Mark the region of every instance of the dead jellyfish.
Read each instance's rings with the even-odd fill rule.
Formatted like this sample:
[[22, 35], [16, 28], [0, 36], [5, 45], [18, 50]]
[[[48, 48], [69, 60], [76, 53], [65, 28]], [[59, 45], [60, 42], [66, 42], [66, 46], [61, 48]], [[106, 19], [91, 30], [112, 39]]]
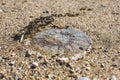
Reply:
[[89, 49], [91, 45], [90, 41], [87, 36], [87, 35], [82, 32], [76, 30], [70, 29], [51, 29], [49, 30], [48, 30], [41, 32], [36, 33], [36, 34], [33, 39], [32, 38], [31, 44], [36, 45], [40, 48], [39, 49], [43, 51], [48, 54], [49, 53], [53, 54], [57, 54], [66, 55], [64, 56], [70, 55], [67, 57], [70, 57], [72, 59], [76, 59], [81, 58], [85, 55], [86, 55], [87, 50]]

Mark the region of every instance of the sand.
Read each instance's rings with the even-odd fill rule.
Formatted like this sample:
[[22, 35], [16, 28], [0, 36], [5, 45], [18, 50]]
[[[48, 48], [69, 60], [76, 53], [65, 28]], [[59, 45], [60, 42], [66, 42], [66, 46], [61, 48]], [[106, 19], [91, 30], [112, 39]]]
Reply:
[[[120, 80], [120, 4], [119, 6], [120, 2], [119, 0], [1, 0], [0, 3], [0, 79], [7, 80], [61, 80], [73, 80], [78, 79], [81, 77], [87, 77], [91, 80], [109, 80], [113, 74], [117, 79], [118, 80]], [[33, 54], [28, 57], [25, 57], [26, 51], [32, 50], [34, 46], [29, 46], [24, 44], [24, 42], [21, 43], [13, 40], [13, 35], [20, 32], [20, 31], [30, 24], [31, 21], [33, 21], [41, 16], [48, 16], [52, 14], [61, 14], [64, 16], [62, 17], [55, 17], [55, 21], [53, 23], [54, 25], [59, 26], [68, 26], [71, 28], [79, 30], [87, 34], [90, 39], [91, 39], [92, 43], [92, 48], [91, 52], [82, 59], [75, 61], [66, 61], [59, 59], [56, 56], [52, 58], [46, 58], [44, 55], [42, 59], [41, 58], [39, 59], [37, 55], [40, 54], [40, 53], [33, 50]], [[36, 66], [34, 67], [32, 62], [36, 62]], [[30, 68], [31, 64], [33, 66], [32, 69]], [[68, 14], [67, 17], [63, 15]], [[74, 14], [76, 15], [71, 15]], [[46, 55], [47, 56], [50, 54]]]

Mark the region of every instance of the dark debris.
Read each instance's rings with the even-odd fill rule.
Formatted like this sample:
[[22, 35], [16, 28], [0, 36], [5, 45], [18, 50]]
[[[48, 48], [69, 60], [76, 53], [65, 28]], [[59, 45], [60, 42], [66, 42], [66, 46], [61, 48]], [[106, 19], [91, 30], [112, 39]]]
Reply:
[[[12, 37], [14, 41], [19, 41], [19, 43], [22, 36], [23, 35], [24, 35], [24, 39], [28, 38], [32, 38], [32, 36], [36, 33], [41, 31], [40, 28], [43, 29], [47, 26], [51, 24], [53, 25], [50, 27], [54, 28], [52, 27], [57, 28], [59, 27], [57, 26], [52, 24], [53, 21], [54, 23], [54, 18], [57, 17], [67, 17], [65, 16], [71, 17], [75, 17], [79, 16], [79, 13], [67, 13], [63, 14], [52, 14], [49, 16], [44, 16], [46, 17], [40, 16], [42, 17], [37, 18], [34, 20], [30, 22], [29, 23], [26, 27], [25, 25], [25, 28], [21, 29], [18, 33], [13, 35]], [[68, 28], [68, 26], [64, 27], [67, 28]], [[49, 11], [45, 12], [45, 13], [49, 13], [47, 12]]]

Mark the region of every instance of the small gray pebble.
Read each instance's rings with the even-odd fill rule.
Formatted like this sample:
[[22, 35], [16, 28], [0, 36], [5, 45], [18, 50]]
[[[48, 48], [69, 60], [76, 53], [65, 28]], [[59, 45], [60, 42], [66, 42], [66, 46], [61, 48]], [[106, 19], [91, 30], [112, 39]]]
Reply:
[[82, 77], [80, 78], [76, 80], [91, 80], [87, 77]]
[[5, 78], [4, 74], [0, 73], [0, 80], [2, 79], [3, 80], [4, 76]]
[[25, 54], [25, 57], [29, 57], [34, 53], [32, 49], [28, 50], [27, 50]]

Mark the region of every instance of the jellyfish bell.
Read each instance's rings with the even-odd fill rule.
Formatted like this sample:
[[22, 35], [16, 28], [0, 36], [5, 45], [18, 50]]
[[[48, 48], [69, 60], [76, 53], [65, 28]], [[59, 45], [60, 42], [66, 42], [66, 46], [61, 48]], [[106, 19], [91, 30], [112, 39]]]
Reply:
[[87, 54], [87, 50], [91, 48], [91, 43], [89, 39], [86, 34], [80, 31], [71, 29], [51, 29], [49, 30], [44, 30], [46, 31], [36, 33], [32, 40], [31, 41], [31, 45], [35, 45], [39, 47], [39, 49], [43, 51], [47, 54], [51, 53], [52, 54], [56, 54], [71, 55], [71, 58], [75, 59], [74, 58], [75, 55], [76, 57], [80, 58], [86, 55]]

